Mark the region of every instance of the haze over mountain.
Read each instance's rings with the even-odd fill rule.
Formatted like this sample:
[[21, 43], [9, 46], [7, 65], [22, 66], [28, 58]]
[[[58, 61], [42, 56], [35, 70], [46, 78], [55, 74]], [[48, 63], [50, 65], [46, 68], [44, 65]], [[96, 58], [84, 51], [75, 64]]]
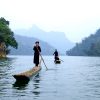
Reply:
[[17, 35], [15, 35], [16, 40], [18, 43], [18, 49], [17, 50], [13, 48], [11, 48], [11, 50], [10, 54], [13, 55], [33, 55], [34, 54], [33, 49], [33, 48], [35, 41], [39, 40], [40, 42], [41, 47], [42, 51], [41, 53], [44, 55], [52, 55], [55, 49], [55, 48], [50, 45], [47, 43], [36, 38], [23, 36]]
[[73, 47], [74, 45], [74, 43], [73, 43], [67, 39], [64, 32], [56, 32], [52, 31], [50, 32], [46, 32], [42, 30], [35, 25], [34, 24], [31, 28], [27, 29], [19, 29], [14, 31], [15, 34], [19, 34], [24, 36], [33, 37], [37, 38], [44, 41], [48, 43], [57, 49], [59, 50], [57, 51], [59, 51], [63, 54], [65, 54], [66, 50], [67, 50]]

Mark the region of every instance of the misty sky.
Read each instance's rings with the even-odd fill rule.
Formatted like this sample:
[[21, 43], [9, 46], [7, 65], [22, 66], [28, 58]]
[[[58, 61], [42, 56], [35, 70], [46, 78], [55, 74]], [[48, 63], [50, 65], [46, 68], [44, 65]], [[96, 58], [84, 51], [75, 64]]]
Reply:
[[31, 26], [35, 24], [36, 25], [41, 29], [42, 29], [45, 31], [58, 31], [65, 32], [69, 40], [76, 42], [78, 42], [85, 37], [90, 35], [90, 34], [95, 32], [99, 27], [100, 29], [100, 0], [0, 0], [0, 17], [3, 17], [10, 21], [10, 28], [11, 26], [12, 30], [22, 28], [30, 28]]

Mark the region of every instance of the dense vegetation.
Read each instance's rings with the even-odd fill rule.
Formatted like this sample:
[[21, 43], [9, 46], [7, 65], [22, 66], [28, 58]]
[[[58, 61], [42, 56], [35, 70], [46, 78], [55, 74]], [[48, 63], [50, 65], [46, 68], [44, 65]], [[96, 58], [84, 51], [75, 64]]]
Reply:
[[9, 21], [5, 20], [2, 16], [0, 19], [0, 45], [3, 41], [5, 43], [6, 47], [6, 52], [10, 51], [9, 50], [8, 47], [10, 46], [17, 49], [18, 45], [14, 37], [14, 34], [9, 27]]
[[83, 42], [79, 43], [76, 43], [76, 46], [71, 49], [68, 51], [67, 50], [67, 55], [76, 56], [100, 56], [100, 29], [98, 29], [95, 34], [92, 34], [88, 37], [81, 41]]

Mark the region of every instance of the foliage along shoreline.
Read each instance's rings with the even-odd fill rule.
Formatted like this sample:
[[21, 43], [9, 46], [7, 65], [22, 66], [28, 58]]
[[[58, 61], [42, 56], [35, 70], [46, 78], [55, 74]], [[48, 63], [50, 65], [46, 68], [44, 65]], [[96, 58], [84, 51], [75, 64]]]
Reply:
[[9, 26], [10, 22], [5, 19], [2, 17], [0, 19], [0, 58], [5, 57], [6, 57], [7, 53], [8, 55], [10, 51], [11, 50], [7, 48], [10, 46], [16, 49], [18, 48], [18, 44], [14, 37], [14, 33], [13, 32], [10, 28]]

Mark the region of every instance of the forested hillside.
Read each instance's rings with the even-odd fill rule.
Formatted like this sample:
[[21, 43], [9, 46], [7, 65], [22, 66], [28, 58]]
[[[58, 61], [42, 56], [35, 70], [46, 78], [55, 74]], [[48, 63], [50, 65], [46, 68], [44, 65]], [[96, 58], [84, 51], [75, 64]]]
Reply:
[[71, 49], [68, 51], [67, 50], [67, 55], [76, 56], [100, 56], [100, 29], [98, 29], [95, 34], [92, 34], [88, 37], [81, 41], [83, 42], [79, 43], [76, 43], [76, 46]]

